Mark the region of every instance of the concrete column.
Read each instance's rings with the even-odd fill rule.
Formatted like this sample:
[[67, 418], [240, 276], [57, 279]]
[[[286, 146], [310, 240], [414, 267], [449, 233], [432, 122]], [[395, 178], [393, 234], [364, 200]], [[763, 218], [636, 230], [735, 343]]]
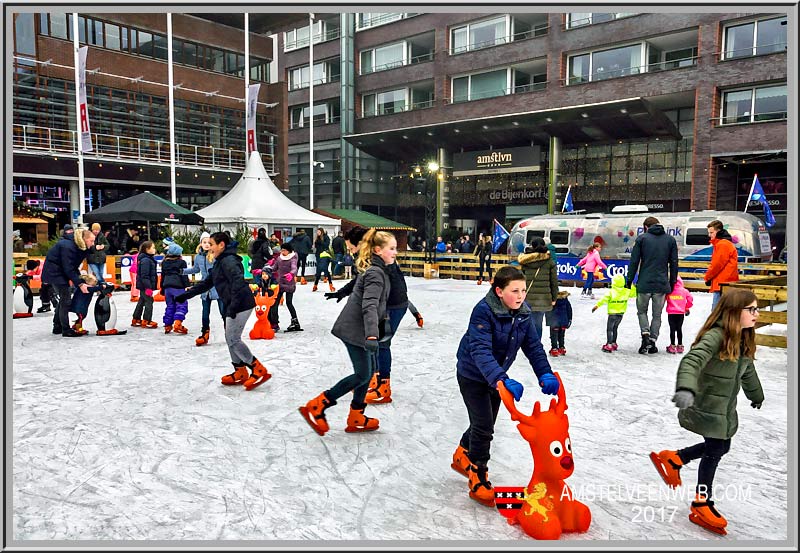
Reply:
[[551, 136], [549, 145], [548, 178], [548, 206], [547, 213], [554, 213], [556, 210], [555, 197], [556, 193], [556, 189], [561, 179], [561, 166], [562, 148], [561, 139], [555, 136]]
[[444, 148], [439, 148], [437, 152], [437, 162], [439, 165], [439, 173], [436, 178], [437, 188], [436, 230], [437, 234], [441, 234], [441, 232], [449, 227], [449, 177], [451, 166], [450, 161], [450, 157]]

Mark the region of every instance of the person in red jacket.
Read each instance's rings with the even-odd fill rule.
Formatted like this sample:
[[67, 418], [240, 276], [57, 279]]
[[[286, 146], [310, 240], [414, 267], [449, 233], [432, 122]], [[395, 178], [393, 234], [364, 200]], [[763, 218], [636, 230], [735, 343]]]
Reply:
[[720, 284], [724, 283], [735, 282], [739, 280], [738, 267], [738, 254], [731, 235], [723, 227], [723, 223], [717, 219], [707, 224], [708, 235], [713, 248], [712, 258], [704, 277], [705, 283], [713, 294], [712, 305], [712, 311], [721, 297]]

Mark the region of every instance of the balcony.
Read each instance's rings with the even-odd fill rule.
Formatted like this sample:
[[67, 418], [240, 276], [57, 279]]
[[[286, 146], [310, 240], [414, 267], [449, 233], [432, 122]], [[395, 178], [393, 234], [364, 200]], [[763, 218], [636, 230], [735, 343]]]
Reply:
[[[456, 55], [542, 36], [546, 35], [549, 30], [547, 14], [526, 14], [520, 15], [502, 17], [473, 23], [451, 29], [451, 44], [450, 55]], [[513, 27], [513, 35], [506, 30], [509, 26]]]
[[[149, 164], [170, 164], [170, 142], [92, 133], [92, 141], [95, 151], [83, 153], [86, 159], [131, 161]], [[37, 155], [63, 155], [71, 157], [77, 157], [76, 131], [69, 130], [13, 124], [13, 152]], [[175, 158], [177, 166], [184, 168], [204, 168], [234, 172], [242, 172], [246, 163], [246, 151], [195, 145], [176, 144]], [[275, 174], [275, 162], [273, 152], [263, 154], [262, 158], [265, 168], [270, 175]]]
[[360, 55], [360, 75], [365, 75], [400, 67], [432, 61], [435, 55], [434, 32], [408, 38], [402, 41], [378, 46], [361, 50]]

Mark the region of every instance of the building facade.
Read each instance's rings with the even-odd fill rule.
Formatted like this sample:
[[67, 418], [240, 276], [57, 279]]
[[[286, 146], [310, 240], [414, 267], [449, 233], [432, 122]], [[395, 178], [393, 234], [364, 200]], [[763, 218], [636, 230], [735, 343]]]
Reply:
[[[88, 13], [79, 15], [79, 43], [89, 46], [87, 61], [87, 106], [94, 150], [84, 155], [86, 211], [146, 190], [170, 198], [170, 155], [167, 14]], [[196, 210], [215, 201], [235, 184], [245, 165], [244, 31], [207, 19], [203, 15], [173, 14], [173, 45], [176, 181], [177, 203]], [[72, 15], [65, 13], [14, 13], [13, 104], [13, 199], [58, 214], [61, 225], [70, 220], [70, 211], [77, 209], [77, 160]], [[263, 34], [250, 32], [250, 84], [260, 83], [256, 125], [258, 149], [268, 171], [277, 178], [286, 174], [286, 125], [281, 110], [287, 94], [285, 85], [277, 83], [274, 39]]]
[[[437, 232], [450, 226], [470, 232], [490, 231], [493, 218], [510, 224], [524, 216], [561, 210], [566, 191], [571, 188], [575, 209], [604, 212], [621, 203], [647, 204], [653, 212], [709, 209], [744, 210], [754, 173], [764, 186], [778, 223], [770, 231], [778, 251], [785, 241], [787, 178], [787, 14], [781, 13], [559, 13], [555, 9], [539, 13], [316, 13], [312, 23], [301, 19], [278, 29], [279, 71], [287, 89], [288, 163], [285, 185], [294, 201], [309, 205], [309, 126], [313, 120], [314, 204], [321, 208], [360, 208], [424, 229], [426, 198], [436, 197]], [[436, 176], [424, 175], [429, 161], [439, 164]], [[309, 81], [313, 81], [314, 110], [309, 110]], [[436, 192], [425, 195], [419, 174]], [[747, 210], [761, 217], [761, 208], [754, 202]], [[313, 39], [313, 65], [309, 55], [309, 38]]]

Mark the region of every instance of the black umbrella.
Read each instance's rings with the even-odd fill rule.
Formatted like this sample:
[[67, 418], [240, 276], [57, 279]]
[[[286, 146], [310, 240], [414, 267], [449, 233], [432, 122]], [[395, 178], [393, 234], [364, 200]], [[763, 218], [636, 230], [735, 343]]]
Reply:
[[84, 222], [89, 223], [146, 221], [149, 239], [149, 222], [184, 224], [199, 224], [203, 223], [203, 217], [192, 211], [177, 205], [150, 192], [142, 193], [102, 207], [85, 214], [83, 218]]

